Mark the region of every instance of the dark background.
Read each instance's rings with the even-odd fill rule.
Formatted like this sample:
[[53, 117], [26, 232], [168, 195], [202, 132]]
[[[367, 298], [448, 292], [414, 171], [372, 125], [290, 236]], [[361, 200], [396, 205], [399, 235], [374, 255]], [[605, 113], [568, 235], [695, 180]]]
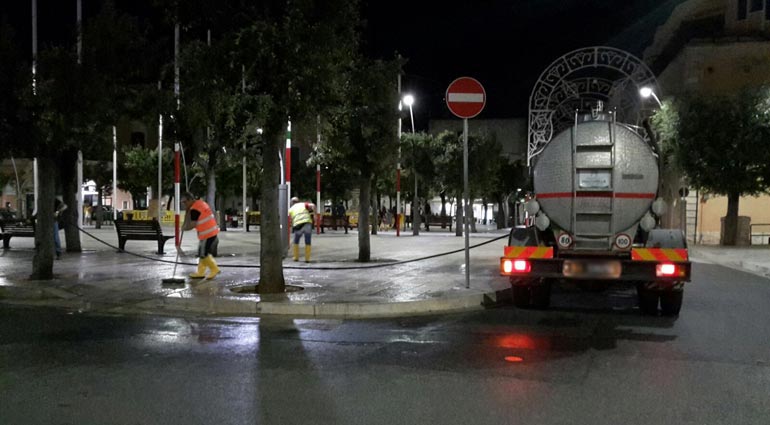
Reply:
[[[362, 2], [362, 12], [365, 22], [362, 41], [364, 50], [369, 56], [390, 59], [397, 53], [408, 60], [402, 82], [402, 92], [415, 94], [414, 111], [417, 129], [426, 129], [429, 118], [451, 118], [444, 102], [444, 93], [449, 83], [459, 76], [470, 76], [480, 80], [487, 92], [487, 106], [478, 118], [525, 117], [530, 90], [542, 71], [557, 58], [577, 48], [598, 45], [605, 45], [623, 49], [641, 57], [644, 48], [650, 44], [656, 28], [663, 23], [682, 0], [508, 0], [447, 1], [370, 0]], [[39, 49], [74, 36], [75, 0], [38, 0], [38, 19]], [[24, 51], [31, 52], [31, 0], [4, 1], [0, 9], [0, 16], [12, 24], [16, 32], [16, 38]], [[118, 0], [118, 7], [153, 23], [155, 30], [162, 33], [163, 26], [168, 25], [150, 6], [151, 0]], [[95, 14], [103, 0], [83, 0], [84, 17]], [[173, 29], [169, 26], [167, 39], [172, 42]]]

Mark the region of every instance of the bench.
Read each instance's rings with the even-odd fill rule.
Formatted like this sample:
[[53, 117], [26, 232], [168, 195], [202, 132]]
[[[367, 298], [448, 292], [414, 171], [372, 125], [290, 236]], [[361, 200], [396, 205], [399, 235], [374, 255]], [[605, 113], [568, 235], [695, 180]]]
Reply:
[[[449, 216], [434, 215], [430, 215], [427, 219], [427, 223], [429, 227], [439, 227], [444, 229], [448, 227], [450, 232], [452, 231], [452, 227], [453, 217]], [[422, 223], [425, 224], [425, 222]]]
[[18, 221], [0, 221], [0, 231], [3, 242], [3, 249], [10, 249], [10, 239], [13, 237], [35, 237], [35, 228], [33, 224], [29, 222], [17, 220]]
[[347, 234], [348, 230], [353, 230], [354, 226], [350, 222], [350, 216], [346, 215], [343, 217], [335, 217], [331, 215], [323, 214], [321, 221], [321, 231], [323, 232], [325, 228], [329, 227], [336, 231], [338, 227], [342, 227]]
[[172, 236], [164, 236], [160, 225], [157, 220], [119, 220], [114, 222], [118, 238], [120, 251], [125, 251], [125, 245], [127, 240], [153, 240], [158, 242], [158, 254], [164, 254], [163, 249], [167, 240], [175, 238]]
[[259, 211], [251, 211], [246, 214], [245, 226], [246, 232], [249, 232], [251, 226], [259, 226], [261, 221], [261, 215]]

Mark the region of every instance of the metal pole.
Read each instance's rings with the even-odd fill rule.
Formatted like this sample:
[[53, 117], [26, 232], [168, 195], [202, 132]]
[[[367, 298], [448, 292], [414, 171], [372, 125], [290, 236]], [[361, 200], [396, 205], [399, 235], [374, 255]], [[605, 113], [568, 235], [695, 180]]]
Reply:
[[178, 248], [181, 242], [180, 225], [180, 149], [180, 145], [178, 142], [174, 144], [174, 204], [175, 216], [174, 220], [175, 228], [175, 244]]
[[[83, 223], [84, 198], [83, 187], [83, 159], [82, 150], [78, 150], [77, 169], [77, 185], [78, 189], [77, 200], [77, 209], [76, 213], [79, 218], [79, 223]], [[82, 65], [82, 0], [76, 0], [76, 15], [77, 37], [77, 63]]]
[[113, 180], [112, 184], [113, 189], [112, 194], [113, 200], [113, 223], [117, 218], [117, 145], [116, 126], [113, 126]]
[[290, 207], [291, 193], [291, 122], [290, 117], [287, 126], [285, 157], [285, 171], [286, 175], [285, 179], [286, 183], [286, 211], [285, 218], [287, 225], [287, 250], [288, 248], [288, 242], [291, 237], [291, 233], [289, 225], [289, 220], [288, 211]]
[[162, 113], [159, 117], [159, 123], [158, 146], [158, 192], [156, 196], [157, 198], [157, 218], [159, 223], [161, 223], [161, 214], [162, 210], [161, 205], [162, 183], [162, 142], [163, 124]]
[[22, 207], [22, 196], [20, 187], [20, 183], [17, 169], [14, 157], [12, 155], [11, 160], [14, 171], [16, 182], [16, 198], [17, 210], [20, 216], [26, 217], [26, 214]]
[[[413, 235], [419, 235], [419, 226], [420, 222], [418, 190], [418, 175], [416, 161], [416, 153], [414, 147], [414, 138], [412, 139], [413, 155], [413, 167], [415, 184], [415, 188], [413, 201], [412, 208], [412, 221]], [[414, 136], [415, 129], [414, 125], [412, 105], [410, 103], [409, 107], [412, 129], [412, 136]]]
[[[32, 85], [33, 95], [36, 95], [36, 75], [37, 55], [38, 51], [37, 28], [37, 0], [32, 0]], [[37, 197], [37, 189], [35, 189], [35, 197]]]
[[83, 185], [84, 178], [83, 173], [83, 158], [82, 151], [78, 149], [77, 158], [77, 168], [76, 172], [77, 176], [77, 186], [78, 190], [77, 195], [77, 211], [78, 223], [82, 224], [84, 200]]
[[[32, 0], [32, 87], [33, 95], [36, 95], [36, 71], [38, 47], [37, 38], [37, 0]], [[33, 214], [37, 214], [38, 200], [39, 191], [38, 166], [37, 158], [33, 158], [33, 185], [34, 201]]]
[[469, 200], [468, 173], [468, 121], [467, 118], [463, 120], [463, 170], [464, 192], [464, 201], [465, 205], [463, 217], [464, 222], [465, 244], [465, 260], [466, 288], [469, 288], [470, 276], [469, 245], [469, 231], [468, 206], [470, 202]]
[[81, 64], [82, 60], [82, 0], [77, 0], [76, 5], [76, 13], [77, 33], [78, 31], [77, 40], [77, 48], [78, 64]]
[[[316, 190], [317, 194], [316, 199], [316, 230], [317, 234], [320, 234], [321, 228], [321, 215], [320, 211], [321, 205], [321, 178], [320, 163], [316, 163]], [[320, 125], [320, 113], [317, 117], [317, 138], [316, 151], [320, 146], [321, 142]]]
[[400, 236], [400, 198], [401, 190], [400, 186], [401, 168], [401, 145], [400, 145], [402, 133], [402, 124], [401, 113], [402, 109], [401, 90], [401, 75], [399, 72], [398, 79], [398, 91], [399, 101], [398, 108], [399, 112], [398, 117], [398, 128], [397, 132], [398, 140], [398, 153], [396, 175], [396, 192], [397, 192], [395, 221], [396, 233], [396, 237]]
[[[242, 169], [242, 221], [241, 226], [245, 229], [247, 217], [247, 180], [246, 157], [247, 150], [246, 139], [244, 139], [243, 146]], [[244, 95], [246, 90], [245, 73], [245, 65], [242, 65], [242, 92]]]

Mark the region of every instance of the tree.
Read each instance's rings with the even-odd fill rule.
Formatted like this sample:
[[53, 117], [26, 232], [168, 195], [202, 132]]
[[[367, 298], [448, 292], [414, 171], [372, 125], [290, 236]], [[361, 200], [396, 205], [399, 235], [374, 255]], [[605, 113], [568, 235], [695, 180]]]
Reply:
[[354, 1], [334, 0], [279, 1], [275, 0], [260, 4], [251, 24], [241, 31], [238, 39], [239, 59], [236, 63], [246, 64], [247, 92], [264, 96], [265, 116], [263, 126], [261, 199], [260, 256], [260, 293], [279, 293], [285, 290], [282, 262], [285, 252], [282, 240], [286, 235], [281, 232], [278, 199], [280, 175], [279, 157], [285, 140], [287, 118], [298, 119], [317, 116], [323, 105], [331, 104], [330, 99], [337, 95], [343, 69], [351, 63], [357, 44], [358, 3]]
[[737, 222], [740, 197], [744, 195], [757, 195], [770, 189], [770, 89], [764, 87], [760, 89], [745, 90], [730, 96], [688, 94], [672, 102], [665, 102], [660, 111], [653, 116], [653, 126], [659, 135], [664, 156], [672, 155], [676, 165], [688, 178], [691, 186], [708, 192], [727, 196], [728, 204], [725, 222], [724, 245], [735, 245], [737, 240]]
[[344, 89], [344, 102], [337, 108], [331, 119], [332, 129], [329, 141], [344, 163], [348, 163], [358, 182], [360, 201], [358, 232], [359, 251], [358, 260], [364, 262], [369, 261], [371, 257], [369, 230], [371, 211], [371, 191], [374, 175], [393, 168], [394, 153], [396, 152], [396, 130], [393, 125], [397, 117], [397, 111], [398, 95], [395, 76], [400, 72], [400, 63], [396, 61], [391, 62], [375, 61], [359, 58], [347, 72], [349, 78]]

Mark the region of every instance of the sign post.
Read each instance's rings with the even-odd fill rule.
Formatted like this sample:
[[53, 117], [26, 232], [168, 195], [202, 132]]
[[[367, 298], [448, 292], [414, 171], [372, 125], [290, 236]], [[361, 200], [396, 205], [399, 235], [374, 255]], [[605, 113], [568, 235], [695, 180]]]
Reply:
[[477, 116], [483, 109], [486, 103], [486, 93], [481, 83], [474, 79], [469, 77], [460, 77], [452, 82], [447, 89], [445, 99], [449, 110], [456, 116], [463, 119], [463, 171], [464, 191], [463, 195], [464, 199], [463, 213], [465, 240], [465, 262], [466, 288], [469, 288], [470, 276], [469, 245], [469, 211], [471, 211], [470, 205], [468, 183], [468, 119]]

